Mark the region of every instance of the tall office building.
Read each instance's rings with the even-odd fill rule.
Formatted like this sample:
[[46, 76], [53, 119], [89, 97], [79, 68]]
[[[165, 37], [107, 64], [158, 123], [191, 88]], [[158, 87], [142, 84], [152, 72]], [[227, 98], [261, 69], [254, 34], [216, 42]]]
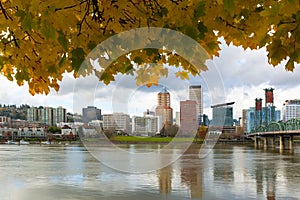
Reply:
[[286, 100], [284, 104], [283, 105], [282, 111], [283, 117], [283, 121], [287, 121], [294, 118], [300, 118], [300, 99], [295, 99], [293, 100]]
[[233, 109], [232, 104], [233, 106], [234, 102], [232, 102], [228, 103], [221, 104], [215, 105], [210, 107], [213, 109], [213, 115], [212, 126], [222, 127], [227, 126], [233, 126]]
[[60, 106], [56, 108], [56, 123], [64, 122], [68, 121], [66, 119], [66, 109], [61, 106]]
[[276, 110], [275, 113], [275, 121], [277, 122], [281, 121], [281, 111], [280, 110]]
[[156, 116], [160, 116], [161, 120], [162, 120], [162, 124], [163, 126], [172, 125], [173, 123], [173, 109], [169, 106], [171, 105], [170, 98], [170, 94], [164, 87], [160, 93], [158, 93], [158, 105], [156, 108]]
[[251, 132], [255, 127], [255, 109], [256, 108], [252, 107], [248, 109], [243, 109], [242, 113], [243, 111], [242, 122], [243, 132], [249, 134], [247, 133], [251, 133]]
[[91, 106], [86, 107], [88, 108], [83, 108], [82, 111], [82, 116], [83, 122], [89, 122], [93, 120], [101, 120], [102, 118], [101, 113], [101, 109], [96, 108], [98, 107]]
[[62, 122], [66, 122], [66, 109], [60, 106], [58, 108], [46, 107], [42, 107], [36, 108], [38, 107], [31, 107], [27, 109], [27, 121], [32, 121], [30, 122], [37, 121], [42, 122], [50, 126], [56, 126], [56, 124]]
[[41, 116], [42, 122], [43, 122], [48, 125], [52, 126], [56, 125], [55, 120], [54, 120], [56, 117], [56, 110], [51, 107], [45, 107], [43, 108], [42, 108], [41, 112], [42, 118]]
[[193, 86], [189, 86], [189, 100], [196, 101], [197, 115], [201, 116], [203, 113], [203, 109], [202, 94], [202, 90], [201, 85], [191, 85]]
[[27, 121], [39, 121], [38, 114], [38, 108], [35, 107], [31, 107], [27, 109]]
[[187, 100], [185, 101], [180, 101], [180, 130], [184, 133], [196, 133], [196, 132], [198, 128], [197, 106], [197, 105], [196, 101]]

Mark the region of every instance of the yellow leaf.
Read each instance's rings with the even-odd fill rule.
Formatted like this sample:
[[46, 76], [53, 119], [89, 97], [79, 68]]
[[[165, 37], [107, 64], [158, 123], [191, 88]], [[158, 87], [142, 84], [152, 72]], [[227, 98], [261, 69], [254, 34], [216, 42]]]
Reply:
[[288, 71], [293, 71], [295, 67], [294, 64], [294, 60], [290, 58], [286, 65], [285, 64], [285, 69]]

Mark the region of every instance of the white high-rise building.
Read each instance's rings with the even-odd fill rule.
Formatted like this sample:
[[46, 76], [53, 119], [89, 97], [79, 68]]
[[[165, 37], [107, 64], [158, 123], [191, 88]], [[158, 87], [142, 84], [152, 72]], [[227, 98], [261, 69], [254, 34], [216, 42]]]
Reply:
[[131, 130], [130, 117], [128, 114], [120, 113], [114, 113], [112, 114], [103, 114], [103, 128], [106, 129], [115, 129], [115, 131], [123, 131], [126, 133], [131, 133]]
[[60, 106], [56, 108], [56, 123], [64, 122], [68, 121], [66, 119], [66, 109], [61, 106]]
[[157, 133], [159, 133], [161, 125], [159, 125], [159, 116], [157, 116], [147, 115], [143, 117], [137, 116], [133, 116], [132, 119], [132, 133], [136, 135], [141, 135], [152, 136]]
[[56, 110], [51, 107], [46, 107], [42, 109], [41, 112], [42, 117], [40, 118], [42, 118], [42, 122], [43, 122], [48, 125], [51, 126], [56, 125], [55, 121], [54, 120], [56, 117]]
[[58, 108], [46, 107], [38, 107], [40, 108], [35, 107], [31, 107], [27, 109], [27, 121], [36, 121], [43, 122], [46, 124], [50, 126], [55, 126], [58, 124], [56, 123], [66, 122], [66, 109], [60, 106]]
[[290, 119], [296, 118], [300, 118], [300, 99], [297, 99], [293, 100], [286, 100], [284, 104], [283, 105], [282, 113], [283, 117], [283, 121], [288, 121]]
[[27, 121], [39, 121], [38, 114], [38, 108], [35, 107], [31, 107], [27, 109]]
[[193, 86], [189, 86], [189, 100], [196, 101], [196, 105], [197, 115], [199, 116], [203, 114], [203, 108], [202, 93], [202, 89], [201, 85], [191, 85]]

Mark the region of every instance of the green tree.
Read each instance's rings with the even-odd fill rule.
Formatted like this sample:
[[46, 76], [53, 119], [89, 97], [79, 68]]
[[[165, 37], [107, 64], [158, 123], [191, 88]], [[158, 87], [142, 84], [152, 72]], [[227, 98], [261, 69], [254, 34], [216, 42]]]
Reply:
[[[1, 74], [20, 85], [28, 82], [30, 94], [43, 93], [48, 94], [51, 87], [59, 91], [59, 83], [62, 79], [65, 72], [72, 72], [75, 77], [88, 75], [94, 71], [100, 80], [107, 84], [114, 79], [115, 74], [132, 72], [136, 75], [137, 84], [155, 84], [161, 76], [167, 76], [167, 71], [162, 64], [166, 63], [177, 68], [176, 76], [184, 79], [188, 79], [188, 74], [197, 75], [202, 71], [207, 69], [205, 65], [206, 58], [202, 59], [191, 49], [187, 49], [188, 53], [203, 63], [199, 66], [194, 66], [176, 53], [176, 46], [173, 51], [165, 52], [163, 45], [157, 49], [142, 49], [127, 53], [115, 60], [105, 72], [100, 73], [88, 65], [82, 72], [78, 69], [86, 56], [95, 46], [111, 36], [124, 31], [142, 27], [163, 27], [181, 32], [192, 38], [204, 47], [209, 57], [218, 56], [219, 46], [218, 38], [223, 37], [227, 44], [231, 43], [244, 48], [257, 49], [266, 47], [268, 54], [268, 62], [275, 66], [287, 59], [286, 70], [293, 71], [295, 63], [300, 63], [300, 6], [297, 0], [283, 0], [279, 1], [269, 0], [246, 1], [236, 0], [126, 0], [119, 1], [113, 0], [50, 0], [46, 1], [32, 0], [0, 0], [0, 68]], [[134, 35], [123, 42], [118, 47], [120, 52], [132, 45]], [[107, 55], [99, 58], [100, 65], [109, 62], [109, 59], [114, 58], [110, 51]], [[161, 64], [160, 68], [152, 68], [148, 63], [156, 63]], [[159, 42], [149, 40], [149, 45]], [[133, 68], [135, 62], [139, 67]], [[174, 38], [175, 41], [181, 38]]]
[[169, 137], [175, 137], [177, 134], [179, 129], [178, 125], [167, 125], [164, 129], [164, 131], [162, 135]]
[[53, 133], [53, 134], [56, 133], [61, 133], [61, 128], [55, 126], [51, 126], [48, 128], [48, 132]]

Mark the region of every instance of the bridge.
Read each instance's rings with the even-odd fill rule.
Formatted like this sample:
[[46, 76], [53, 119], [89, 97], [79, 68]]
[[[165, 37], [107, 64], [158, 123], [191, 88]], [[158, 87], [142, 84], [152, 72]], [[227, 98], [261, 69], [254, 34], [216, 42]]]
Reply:
[[265, 148], [274, 148], [276, 144], [280, 144], [279, 145], [280, 150], [289, 149], [293, 149], [294, 140], [294, 136], [299, 135], [300, 135], [300, 119], [291, 119], [286, 122], [273, 122], [269, 124], [266, 126], [260, 126], [247, 136], [253, 139], [256, 147], [260, 147], [262, 146]]

